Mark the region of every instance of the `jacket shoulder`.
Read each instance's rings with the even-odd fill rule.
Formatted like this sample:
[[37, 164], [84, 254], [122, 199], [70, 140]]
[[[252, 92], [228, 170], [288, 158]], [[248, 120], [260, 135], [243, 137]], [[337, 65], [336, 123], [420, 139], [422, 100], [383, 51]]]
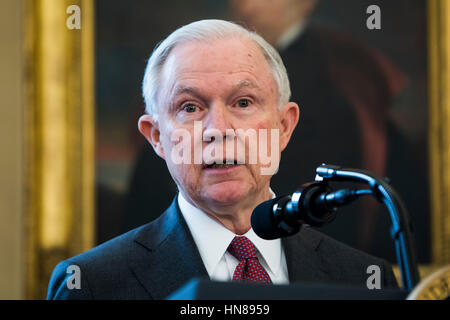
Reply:
[[320, 256], [325, 268], [330, 272], [337, 281], [352, 282], [360, 284], [366, 282], [371, 273], [374, 268], [380, 270], [382, 288], [394, 287], [393, 288], [399, 287], [392, 270], [392, 266], [386, 260], [374, 256], [345, 244], [326, 235], [312, 228], [305, 228], [302, 231], [303, 237], [311, 239], [316, 243], [315, 250]]
[[148, 224], [132, 230], [95, 247], [85, 252], [60, 262], [54, 269], [49, 282], [47, 294], [47, 299], [94, 299], [99, 288], [106, 287], [115, 282], [119, 284], [130, 271], [127, 262], [130, 254], [135, 250], [138, 244], [133, 242], [137, 235], [142, 229], [149, 228], [152, 224]]

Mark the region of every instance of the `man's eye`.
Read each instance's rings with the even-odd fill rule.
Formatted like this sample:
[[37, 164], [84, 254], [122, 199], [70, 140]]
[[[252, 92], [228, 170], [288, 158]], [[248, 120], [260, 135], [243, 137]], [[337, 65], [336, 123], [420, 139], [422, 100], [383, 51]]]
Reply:
[[196, 111], [197, 110], [197, 106], [196, 106], [192, 104], [188, 104], [184, 106], [183, 109], [185, 111], [189, 113], [192, 113]]
[[250, 102], [248, 99], [240, 99], [238, 102], [238, 106], [241, 108], [245, 108], [249, 106]]

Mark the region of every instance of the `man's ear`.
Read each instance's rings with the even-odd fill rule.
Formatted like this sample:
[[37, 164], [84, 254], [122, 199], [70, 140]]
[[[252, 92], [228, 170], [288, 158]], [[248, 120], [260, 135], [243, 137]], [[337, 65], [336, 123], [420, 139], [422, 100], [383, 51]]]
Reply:
[[160, 138], [160, 131], [158, 122], [154, 120], [151, 115], [145, 114], [140, 117], [138, 121], [138, 128], [141, 133], [147, 140], [152, 146], [154, 150], [160, 157], [164, 159], [164, 152], [162, 144]]
[[281, 115], [280, 142], [280, 151], [283, 151], [286, 147], [299, 120], [299, 116], [300, 112], [297, 104], [293, 102], [289, 102], [282, 107], [280, 111]]

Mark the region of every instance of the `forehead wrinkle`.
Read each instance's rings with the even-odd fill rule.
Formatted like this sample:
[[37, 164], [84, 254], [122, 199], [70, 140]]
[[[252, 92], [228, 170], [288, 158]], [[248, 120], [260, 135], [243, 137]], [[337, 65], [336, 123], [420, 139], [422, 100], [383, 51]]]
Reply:
[[[191, 81], [197, 78], [204, 80], [208, 78], [208, 74], [212, 75], [212, 73], [222, 74], [221, 77], [223, 79], [229, 76], [235, 75], [239, 78], [233, 83], [229, 83], [227, 90], [223, 90], [221, 95], [224, 99], [226, 95], [234, 94], [240, 90], [246, 88], [251, 89], [262, 90], [263, 83], [259, 82], [268, 80], [269, 86], [275, 85], [276, 90], [276, 83], [270, 68], [264, 56], [262, 56], [264, 63], [259, 65], [256, 61], [248, 62], [236, 62], [236, 65], [227, 70], [203, 70], [204, 65], [198, 65], [193, 69], [191, 64], [187, 63], [180, 63], [180, 50], [187, 47], [183, 45], [174, 50], [171, 54], [163, 67], [164, 78], [172, 83], [166, 91], [167, 95], [171, 97], [170, 100], [184, 94], [195, 96], [199, 98], [204, 98], [208, 91], [208, 88], [204, 88], [202, 82], [199, 87]], [[257, 70], [264, 73], [263, 79], [255, 78]], [[250, 53], [253, 53], [256, 48], [253, 44], [250, 52], [246, 57], [251, 57]], [[242, 73], [241, 80], [236, 74]], [[229, 61], [234, 64], [234, 61]]]

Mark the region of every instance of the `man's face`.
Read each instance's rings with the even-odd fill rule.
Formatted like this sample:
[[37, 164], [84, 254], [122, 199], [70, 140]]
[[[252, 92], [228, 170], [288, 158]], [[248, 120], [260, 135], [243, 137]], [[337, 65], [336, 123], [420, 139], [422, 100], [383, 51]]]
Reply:
[[[272, 150], [268, 136], [268, 153], [278, 152], [278, 162], [280, 152], [286, 145], [292, 131], [287, 134], [283, 122], [283, 112], [278, 111], [278, 90], [269, 66], [260, 49], [251, 41], [237, 37], [223, 40], [215, 40], [211, 42], [194, 42], [177, 46], [170, 54], [163, 68], [158, 98], [159, 117], [155, 132], [160, 145], [154, 149], [165, 159], [170, 173], [183, 193], [196, 202], [211, 203], [215, 205], [228, 205], [249, 197], [268, 189], [271, 176], [261, 174], [261, 165], [259, 157], [257, 163], [249, 163], [248, 140], [233, 139], [236, 145], [245, 141], [245, 164], [214, 168], [203, 163], [195, 163], [194, 156], [196, 147], [204, 150], [220, 142], [218, 138], [203, 142], [202, 135], [195, 134], [195, 127], [201, 122], [202, 134], [207, 135], [215, 130], [225, 137], [226, 130], [253, 129], [258, 133], [262, 129], [266, 129], [270, 136], [271, 129], [280, 129], [277, 149]], [[173, 151], [180, 142], [172, 138], [175, 132], [188, 132], [191, 139], [189, 145], [190, 163], [179, 163], [174, 160]], [[220, 160], [237, 161], [237, 147], [231, 154], [225, 150], [225, 138], [223, 144], [223, 153]]]

